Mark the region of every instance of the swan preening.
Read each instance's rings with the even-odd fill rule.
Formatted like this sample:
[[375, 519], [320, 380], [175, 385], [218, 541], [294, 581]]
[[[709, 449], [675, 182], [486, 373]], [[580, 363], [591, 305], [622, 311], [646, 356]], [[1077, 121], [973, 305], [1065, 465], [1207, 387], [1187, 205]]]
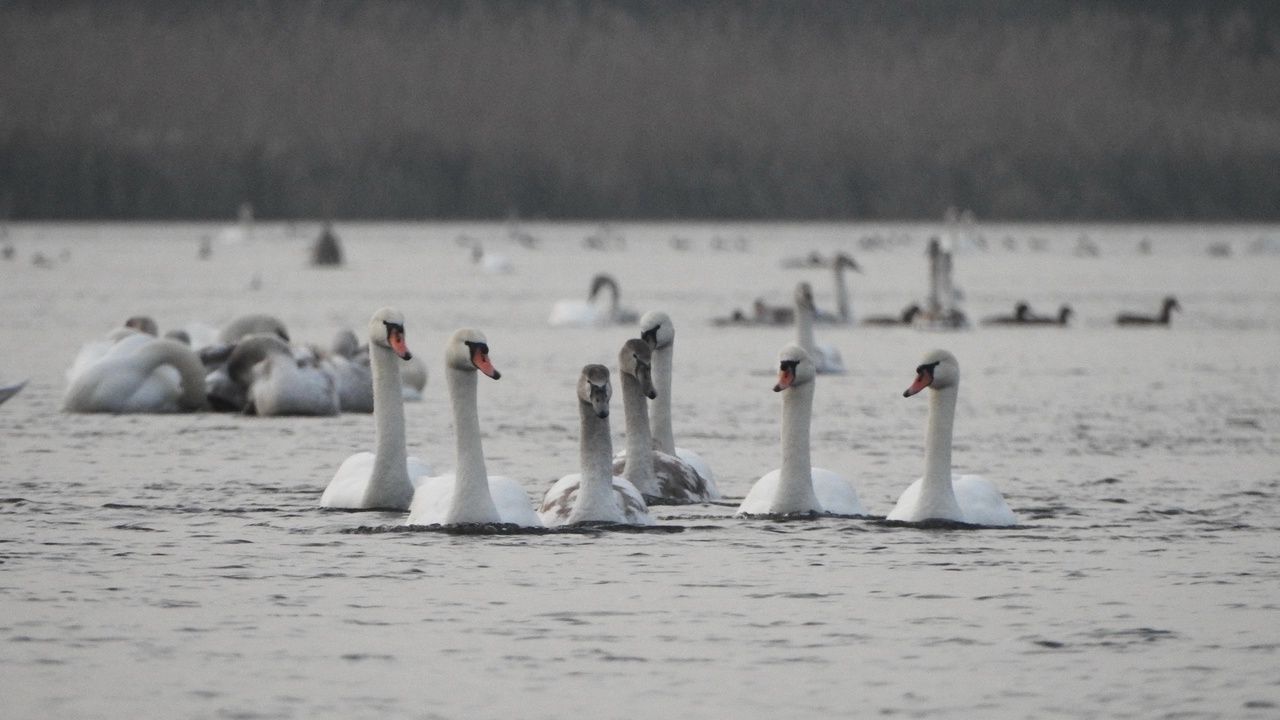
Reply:
[[811, 466], [810, 430], [813, 400], [817, 372], [809, 354], [797, 345], [791, 344], [784, 347], [779, 355], [779, 376], [773, 391], [783, 393], [782, 436], [782, 466], [766, 474], [755, 483], [737, 510], [738, 515], [763, 514], [822, 513], [845, 515], [867, 515], [866, 511], [852, 485], [838, 473]]
[[1149, 316], [1131, 313], [1120, 313], [1115, 320], [1118, 325], [1135, 326], [1169, 326], [1171, 318], [1172, 311], [1181, 309], [1176, 299], [1172, 296], [1168, 296], [1163, 300], [1160, 312], [1155, 316]]
[[244, 413], [263, 416], [294, 415], [332, 416], [341, 412], [337, 381], [333, 374], [322, 368], [314, 357], [298, 357], [287, 343], [273, 335], [251, 335], [239, 341], [226, 361], [226, 374], [237, 386], [244, 389], [245, 396]]
[[655, 524], [641, 494], [631, 483], [613, 474], [609, 420], [611, 389], [609, 371], [605, 366], [592, 364], [584, 367], [577, 384], [577, 395], [580, 418], [580, 472], [564, 476], [546, 492], [538, 515], [546, 526], [592, 522], [649, 525]]
[[[597, 326], [623, 324], [634, 324], [638, 318], [637, 312], [620, 305], [619, 287], [615, 279], [608, 274], [598, 274], [593, 278], [588, 297], [585, 301], [573, 299], [560, 300], [553, 307], [547, 322], [554, 326]], [[603, 290], [608, 292], [608, 301], [602, 301]]]
[[647, 503], [687, 504], [717, 499], [719, 494], [715, 487], [702, 478], [689, 464], [675, 456], [654, 449], [646, 400], [655, 398], [657, 394], [652, 378], [652, 349], [646, 341], [634, 338], [626, 341], [619, 354], [619, 371], [622, 390], [626, 429], [626, 456], [614, 460], [613, 472], [623, 477], [640, 491]]
[[985, 478], [975, 475], [952, 475], [951, 456], [954, 421], [960, 377], [959, 363], [952, 354], [944, 350], [935, 350], [926, 354], [917, 366], [915, 380], [904, 393], [904, 397], [910, 397], [927, 388], [931, 391], [926, 439], [924, 476], [907, 487], [886, 519], [907, 522], [942, 520], [976, 525], [1011, 526], [1016, 524], [1016, 518], [997, 488]]
[[403, 402], [398, 363], [410, 360], [412, 356], [406, 343], [403, 316], [399, 311], [383, 307], [373, 315], [369, 323], [369, 348], [374, 396], [375, 451], [355, 453], [342, 463], [322, 495], [320, 502], [321, 507], [361, 510], [407, 510], [413, 498], [416, 480], [433, 474], [430, 466], [418, 458], [407, 456]]
[[196, 411], [205, 407], [204, 368], [199, 357], [190, 347], [174, 340], [157, 338], [131, 327], [124, 327], [112, 332], [105, 340], [88, 344], [80, 352], [68, 373], [68, 386], [63, 397], [63, 408], [71, 412], [94, 413], [167, 413]]
[[525, 490], [513, 479], [489, 475], [486, 468], [477, 404], [477, 372], [496, 380], [501, 377], [490, 361], [487, 341], [481, 331], [461, 328], [450, 337], [445, 349], [445, 376], [453, 412], [457, 464], [453, 473], [424, 479], [417, 487], [411, 505], [407, 525], [443, 525], [504, 523], [535, 527], [543, 526]]

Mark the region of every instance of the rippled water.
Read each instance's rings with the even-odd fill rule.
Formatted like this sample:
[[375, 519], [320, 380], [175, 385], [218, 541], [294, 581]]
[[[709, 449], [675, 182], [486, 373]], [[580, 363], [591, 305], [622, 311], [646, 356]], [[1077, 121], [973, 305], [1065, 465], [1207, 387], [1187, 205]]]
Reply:
[[[883, 514], [921, 469], [925, 400], [901, 398], [920, 353], [935, 345], [950, 348], [963, 364], [955, 463], [996, 480], [1023, 522], [1017, 529], [904, 528], [872, 519], [734, 520], [732, 506], [657, 507], [658, 531], [496, 535], [390, 532], [403, 515], [320, 511], [319, 493], [345, 455], [372, 446], [371, 418], [267, 419], [210, 414], [169, 417], [68, 415], [58, 411], [63, 374], [80, 346], [135, 313], [151, 313], [164, 329], [259, 310], [281, 315], [298, 339], [325, 343], [339, 327], [361, 327], [375, 308], [393, 303], [407, 314], [409, 346], [434, 363], [426, 400], [407, 406], [410, 452], [451, 465], [450, 421], [436, 358], [449, 331], [466, 323], [484, 329], [503, 379], [480, 386], [489, 470], [519, 478], [534, 495], [577, 464], [574, 380], [583, 363], [612, 361], [631, 329], [548, 329], [542, 322], [554, 299], [585, 294], [592, 272], [613, 271], [630, 306], [668, 309], [677, 325], [675, 407], [677, 437], [709, 459], [724, 492], [737, 497], [777, 461], [779, 398], [771, 392], [773, 363], [789, 329], [713, 328], [707, 321], [762, 295], [782, 303], [800, 278], [813, 281], [827, 307], [833, 298], [826, 271], [779, 269], [780, 258], [810, 250], [854, 249], [866, 272], [853, 278], [855, 313], [890, 313], [924, 294], [923, 226], [619, 226], [626, 249], [582, 251], [592, 225], [530, 225], [543, 244], [532, 252], [507, 241], [504, 226], [407, 225], [339, 226], [351, 263], [337, 272], [305, 267], [312, 227], [260, 227], [247, 243], [216, 242], [211, 260], [195, 256], [205, 226], [22, 225], [8, 229], [17, 257], [0, 265], [0, 381], [31, 377], [28, 388], [0, 408], [0, 671], [6, 717], [846, 717], [853, 716], [1274, 718], [1280, 703], [1280, 256], [1246, 254], [1246, 245], [1275, 227], [985, 227], [995, 249], [957, 256], [955, 270], [973, 317], [1007, 311], [1022, 298], [1043, 312], [1070, 301], [1079, 317], [1071, 329], [928, 332], [819, 327], [820, 339], [840, 346], [850, 374], [820, 378], [814, 423], [814, 462], [849, 474], [871, 512]], [[1170, 330], [1122, 331], [1109, 325], [1116, 310], [1151, 310], [1172, 291], [1185, 307]], [[453, 240], [460, 232], [482, 238], [516, 265], [513, 275], [487, 276]], [[878, 232], [895, 241], [890, 249], [860, 251], [857, 239]], [[1100, 258], [1072, 254], [1081, 234], [1100, 244]], [[1210, 258], [1212, 242], [1231, 242], [1232, 257]], [[694, 249], [677, 253], [671, 236], [689, 237]], [[1047, 252], [1027, 252], [1030, 237], [1044, 238]], [[1134, 251], [1143, 236], [1154, 243], [1150, 257]]]

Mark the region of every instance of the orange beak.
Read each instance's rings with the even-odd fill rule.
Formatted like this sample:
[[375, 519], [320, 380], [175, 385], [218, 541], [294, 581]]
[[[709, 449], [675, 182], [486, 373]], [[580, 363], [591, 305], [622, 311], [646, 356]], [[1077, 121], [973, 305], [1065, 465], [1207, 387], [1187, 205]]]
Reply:
[[500, 379], [500, 374], [493, 366], [485, 352], [478, 348], [472, 350], [472, 361], [476, 368], [489, 377], [493, 379]]
[[915, 395], [927, 387], [932, 383], [933, 379], [932, 373], [923, 370], [918, 372], [915, 379], [908, 389], [904, 392], [903, 397], [909, 397]]
[[795, 378], [795, 374], [793, 369], [786, 367], [779, 369], [778, 381], [774, 388], [774, 392], [779, 392], [789, 388]]
[[412, 356], [405, 341], [403, 331], [398, 328], [390, 328], [388, 332], [388, 343], [398, 357], [404, 360], [409, 360]]

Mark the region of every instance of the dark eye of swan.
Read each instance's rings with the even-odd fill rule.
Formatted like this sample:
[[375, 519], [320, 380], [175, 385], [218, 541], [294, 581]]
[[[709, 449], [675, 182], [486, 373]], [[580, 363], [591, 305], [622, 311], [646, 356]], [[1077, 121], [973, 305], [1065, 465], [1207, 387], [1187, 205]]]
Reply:
[[936, 367], [940, 364], [940, 360], [936, 362], [919, 365], [916, 369], [916, 373], [926, 373], [932, 377], [935, 373]]

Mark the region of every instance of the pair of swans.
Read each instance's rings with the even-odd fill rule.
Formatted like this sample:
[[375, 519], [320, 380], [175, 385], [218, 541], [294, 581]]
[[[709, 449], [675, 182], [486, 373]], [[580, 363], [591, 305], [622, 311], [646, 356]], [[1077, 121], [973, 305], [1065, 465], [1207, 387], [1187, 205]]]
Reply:
[[[955, 409], [959, 383], [959, 363], [951, 353], [943, 350], [928, 352], [916, 369], [916, 378], [903, 396], [909, 397], [928, 387], [931, 391], [924, 476], [907, 488], [887, 517], [890, 521], [915, 522], [942, 520], [975, 525], [1015, 526], [1016, 518], [994, 485], [980, 476], [951, 474], [951, 452]], [[806, 513], [823, 513], [841, 515], [863, 515], [867, 514], [850, 482], [832, 471], [811, 467], [809, 431], [816, 370], [808, 353], [798, 346], [788, 345], [779, 355], [779, 379], [774, 391], [783, 392], [782, 466], [759, 479], [738, 508], [738, 515]]]
[[477, 370], [496, 380], [501, 376], [489, 360], [487, 341], [481, 332], [469, 329], [456, 330], [446, 345], [445, 368], [454, 419], [457, 456], [456, 472], [436, 477], [427, 463], [406, 453], [402, 392], [397, 361], [412, 358], [405, 342], [403, 316], [392, 308], [380, 309], [370, 321], [370, 347], [375, 389], [375, 453], [361, 452], [349, 457], [340, 467], [321, 497], [321, 507], [354, 510], [409, 510], [407, 525], [510, 523], [526, 526], [541, 526], [527, 494], [516, 481], [487, 474], [481, 441], [477, 404]]
[[[637, 312], [620, 305], [620, 298], [618, 284], [612, 276], [605, 274], [598, 274], [593, 278], [588, 297], [586, 301], [571, 299], [560, 300], [554, 304], [548, 319], [549, 324], [555, 326], [597, 326], [621, 324], [634, 324], [638, 318]], [[608, 291], [608, 301], [601, 301], [603, 291]]]

